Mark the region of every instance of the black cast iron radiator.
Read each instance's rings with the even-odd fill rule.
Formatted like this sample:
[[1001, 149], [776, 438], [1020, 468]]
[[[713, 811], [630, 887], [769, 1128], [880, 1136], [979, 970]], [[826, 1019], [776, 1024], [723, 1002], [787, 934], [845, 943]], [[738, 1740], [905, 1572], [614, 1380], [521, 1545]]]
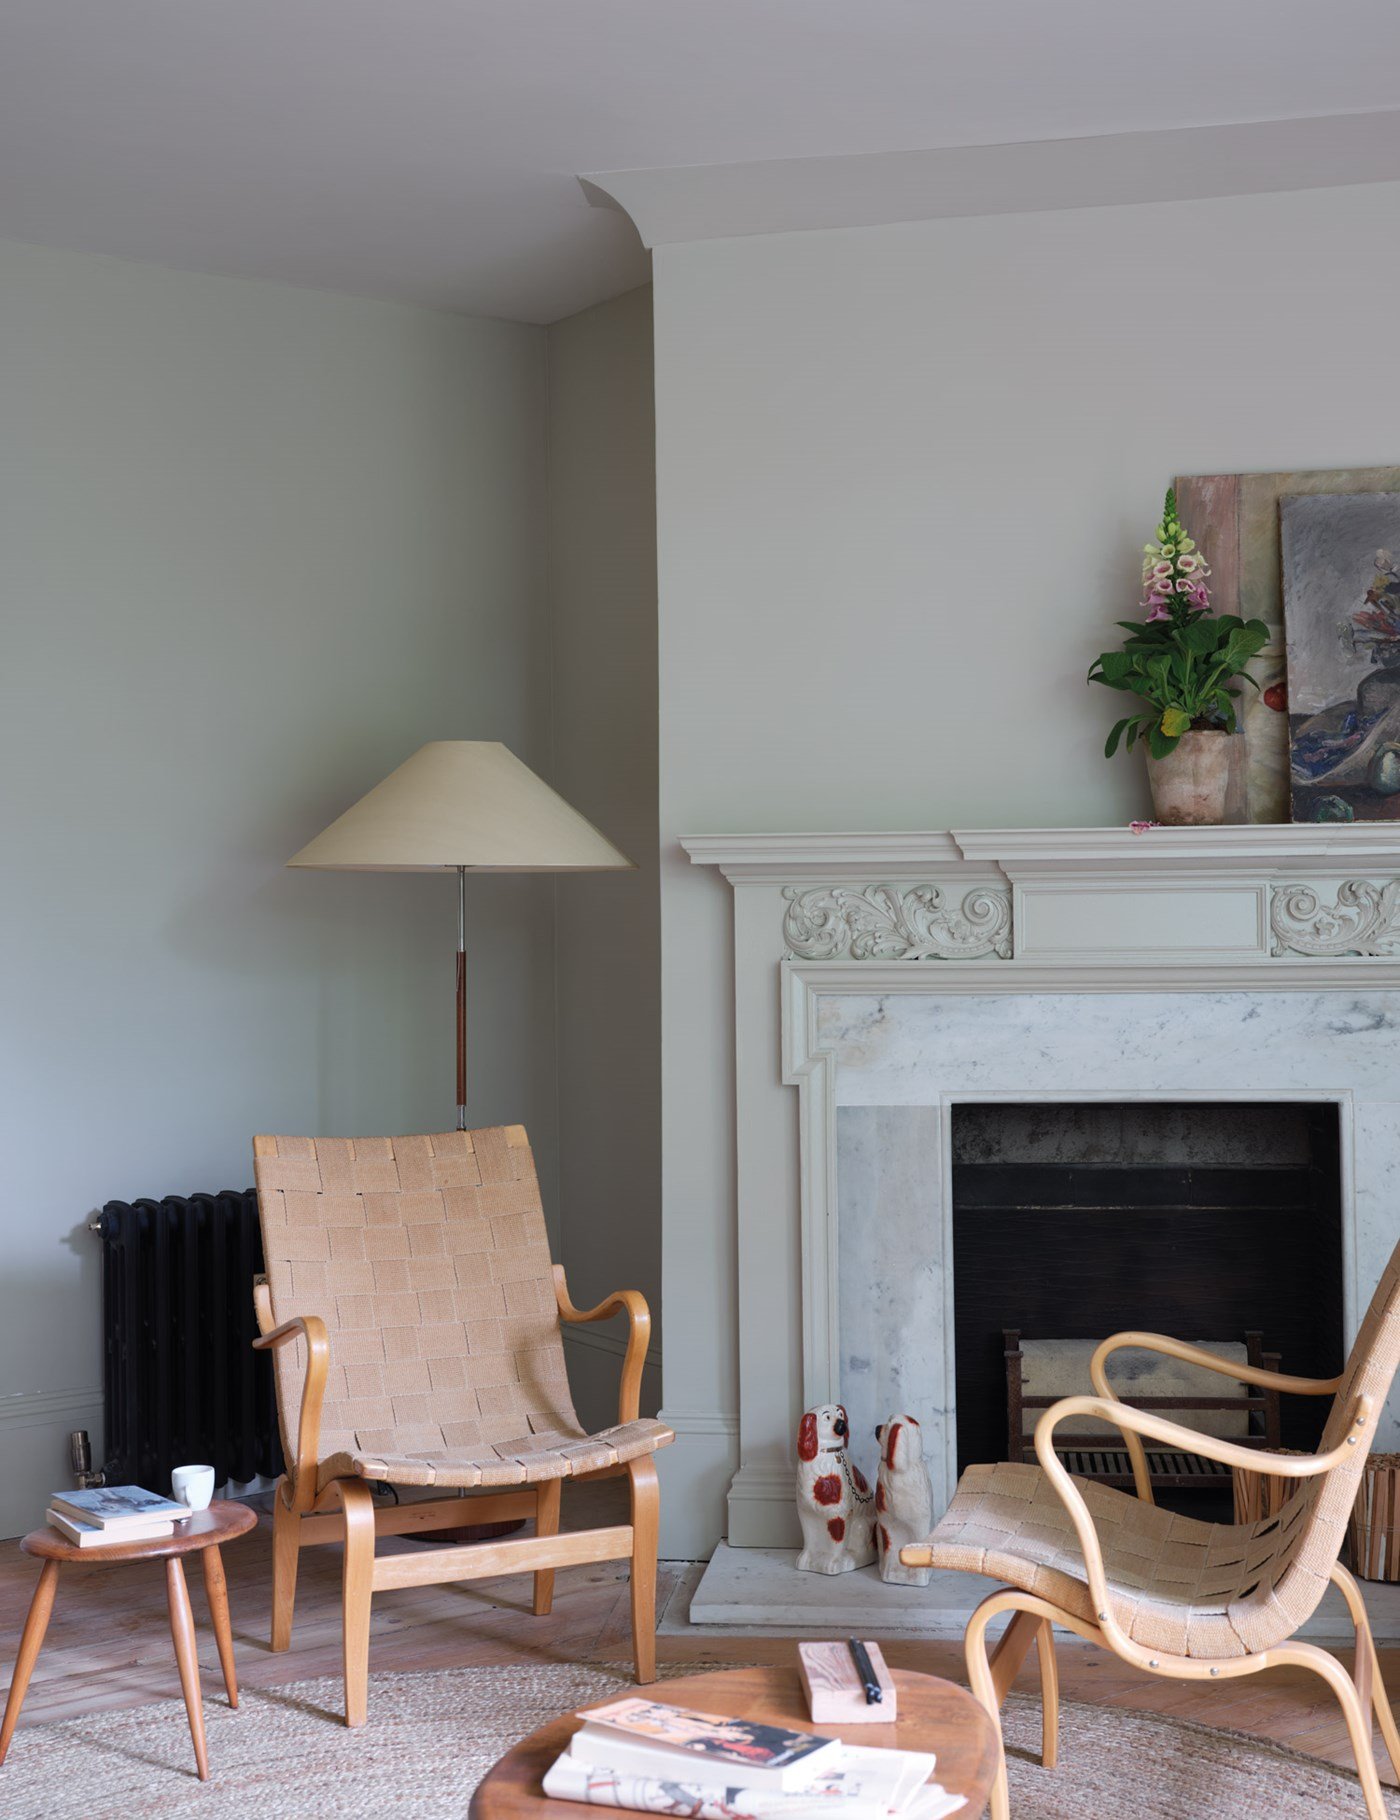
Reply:
[[103, 1469], [107, 1483], [136, 1483], [157, 1491], [167, 1491], [173, 1465], [213, 1464], [217, 1483], [275, 1476], [283, 1470], [270, 1358], [250, 1347], [257, 1330], [252, 1301], [254, 1280], [263, 1263], [255, 1192], [251, 1191], [107, 1202], [96, 1224], [103, 1250], [105, 1443]]

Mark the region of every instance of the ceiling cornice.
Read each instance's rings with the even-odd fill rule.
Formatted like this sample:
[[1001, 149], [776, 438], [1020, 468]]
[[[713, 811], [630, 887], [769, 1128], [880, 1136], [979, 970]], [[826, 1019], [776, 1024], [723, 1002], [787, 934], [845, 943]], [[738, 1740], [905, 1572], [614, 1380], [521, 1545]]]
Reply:
[[591, 173], [580, 179], [592, 202], [628, 213], [648, 248], [680, 242], [808, 230], [872, 226], [946, 218], [1258, 194], [1400, 180], [1400, 111], [1386, 111], [1090, 137], [873, 154]]

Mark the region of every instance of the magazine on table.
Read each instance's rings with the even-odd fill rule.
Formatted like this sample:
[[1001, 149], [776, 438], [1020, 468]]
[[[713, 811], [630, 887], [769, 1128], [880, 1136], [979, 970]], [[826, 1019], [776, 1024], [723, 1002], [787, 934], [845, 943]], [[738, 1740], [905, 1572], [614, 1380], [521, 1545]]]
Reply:
[[941, 1820], [965, 1807], [963, 1799], [928, 1781], [935, 1759], [928, 1754], [845, 1746], [837, 1768], [819, 1776], [812, 1785], [796, 1792], [735, 1786], [725, 1788], [690, 1780], [683, 1765], [671, 1776], [638, 1776], [611, 1766], [592, 1765], [566, 1751], [546, 1773], [543, 1784], [546, 1796], [640, 1812], [688, 1816], [690, 1820], [892, 1820]]
[[176, 1522], [187, 1519], [191, 1513], [187, 1507], [169, 1498], [134, 1485], [94, 1487], [90, 1489], [53, 1492], [49, 1501], [52, 1508], [62, 1514], [92, 1527], [113, 1529], [158, 1520]]
[[68, 1541], [81, 1548], [115, 1547], [140, 1541], [166, 1537], [174, 1534], [175, 1524], [171, 1520], [157, 1518], [114, 1526], [100, 1526], [81, 1521], [53, 1508], [46, 1510], [46, 1522]]
[[577, 1760], [647, 1777], [675, 1776], [707, 1787], [759, 1789], [790, 1792], [805, 1787], [843, 1757], [840, 1740], [739, 1718], [699, 1712], [637, 1697], [628, 1697], [582, 1713], [583, 1724], [571, 1741], [569, 1754]]

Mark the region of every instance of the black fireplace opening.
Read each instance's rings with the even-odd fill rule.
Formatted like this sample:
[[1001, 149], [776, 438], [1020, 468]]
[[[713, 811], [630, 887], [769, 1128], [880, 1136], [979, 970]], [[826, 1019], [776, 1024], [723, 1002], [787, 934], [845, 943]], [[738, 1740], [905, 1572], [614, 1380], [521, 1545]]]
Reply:
[[[953, 1244], [958, 1465], [1008, 1458], [1006, 1330], [1034, 1339], [1098, 1340], [1123, 1329], [1144, 1329], [1195, 1342], [1239, 1341], [1256, 1331], [1289, 1375], [1334, 1376], [1344, 1362], [1339, 1108], [1329, 1102], [1091, 1102], [960, 1103], [952, 1111]], [[1291, 1448], [1314, 1448], [1326, 1415], [1327, 1398], [1283, 1398], [1281, 1444]], [[1197, 1493], [1183, 1492], [1158, 1501], [1206, 1517]]]

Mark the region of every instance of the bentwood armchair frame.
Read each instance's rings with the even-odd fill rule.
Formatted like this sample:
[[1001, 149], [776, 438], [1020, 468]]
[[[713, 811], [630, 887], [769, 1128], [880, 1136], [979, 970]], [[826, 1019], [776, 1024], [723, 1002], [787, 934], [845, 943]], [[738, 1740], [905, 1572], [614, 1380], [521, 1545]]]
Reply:
[[[362, 1726], [367, 1716], [369, 1624], [372, 1593], [406, 1585], [442, 1583], [528, 1571], [533, 1573], [533, 1613], [539, 1617], [551, 1613], [556, 1568], [618, 1558], [631, 1560], [631, 1603], [636, 1681], [655, 1680], [655, 1584], [660, 1496], [655, 1463], [650, 1456], [576, 1476], [598, 1480], [626, 1473], [631, 1481], [631, 1523], [558, 1535], [563, 1479], [505, 1492], [451, 1496], [377, 1507], [365, 1482], [338, 1478], [316, 1495], [321, 1409], [331, 1358], [330, 1339], [323, 1319], [299, 1316], [273, 1326], [268, 1285], [260, 1278], [255, 1293], [260, 1335], [253, 1346], [268, 1350], [302, 1337], [309, 1356], [302, 1390], [295, 1466], [279, 1483], [274, 1503], [272, 1650], [290, 1647], [299, 1552], [308, 1545], [344, 1541], [343, 1646], [347, 1725]], [[619, 1393], [618, 1424], [638, 1420], [642, 1373], [651, 1330], [650, 1310], [640, 1291], [617, 1291], [589, 1310], [576, 1309], [569, 1296], [564, 1269], [556, 1264], [553, 1274], [560, 1318], [568, 1324], [590, 1324], [624, 1312], [630, 1322]], [[436, 1548], [429, 1555], [375, 1557], [378, 1537], [426, 1532], [465, 1521], [483, 1524], [534, 1518], [534, 1536]]]
[[[1297, 1482], [1300, 1489], [1338, 1474], [1343, 1513], [1395, 1365], [1381, 1359], [1376, 1396], [1353, 1388], [1367, 1364], [1360, 1339], [1347, 1374], [1320, 1380], [1294, 1377], [1225, 1359], [1167, 1336], [1124, 1331], [1101, 1343], [1092, 1358], [1091, 1377], [1098, 1395], [1065, 1398], [1047, 1410], [1036, 1426], [1035, 1445], [1040, 1471], [1074, 1528], [1089, 1596], [1090, 1615], [1067, 1607], [1066, 1600], [1016, 1584], [990, 1594], [976, 1609], [965, 1634], [966, 1659], [973, 1691], [994, 1720], [1033, 1643], [1037, 1649], [1043, 1700], [1042, 1764], [1051, 1769], [1057, 1758], [1058, 1685], [1052, 1628], [1058, 1625], [1107, 1649], [1148, 1674], [1176, 1680], [1228, 1680], [1282, 1665], [1301, 1666], [1329, 1685], [1343, 1711], [1370, 1820], [1385, 1820], [1386, 1812], [1372, 1750], [1372, 1712], [1379, 1723], [1391, 1765], [1400, 1777], [1400, 1736], [1387, 1696], [1361, 1589], [1332, 1551], [1324, 1571], [1345, 1599], [1356, 1638], [1355, 1671], [1350, 1676], [1335, 1655], [1290, 1635], [1240, 1654], [1214, 1655], [1153, 1647], [1130, 1635], [1123, 1621], [1125, 1591], [1110, 1570], [1098, 1524], [1081, 1489], [1056, 1454], [1056, 1431], [1064, 1422], [1094, 1417], [1119, 1427], [1131, 1458], [1139, 1501], [1154, 1502], [1142, 1438], [1198, 1452], [1224, 1465]], [[1108, 1382], [1107, 1363], [1124, 1346], [1149, 1349], [1262, 1388], [1289, 1394], [1344, 1397], [1335, 1403], [1323, 1449], [1311, 1456], [1271, 1453], [1200, 1433], [1120, 1401]], [[901, 1558], [908, 1565], [967, 1566], [964, 1547], [941, 1537], [947, 1518], [927, 1543], [904, 1549]], [[1393, 1350], [1395, 1259], [1366, 1320], [1374, 1341], [1387, 1313]], [[1009, 1792], [1004, 1758], [991, 1800], [991, 1820], [1010, 1820]], [[1248, 1530], [1256, 1543], [1288, 1520], [1277, 1516]], [[1012, 1619], [994, 1648], [987, 1641], [988, 1625], [1009, 1613]], [[1004, 1560], [981, 1570], [1001, 1577], [1012, 1564]], [[969, 1497], [968, 1512], [976, 1522], [978, 1504]]]
[[[673, 1437], [664, 1424], [639, 1417], [641, 1383], [652, 1323], [645, 1298], [634, 1289], [615, 1292], [590, 1309], [574, 1306], [562, 1267], [549, 1264], [525, 1134], [514, 1128], [425, 1139], [361, 1140], [362, 1147], [396, 1145], [399, 1174], [433, 1164], [409, 1146], [435, 1146], [447, 1182], [490, 1178], [460, 1228], [465, 1246], [478, 1228], [501, 1232], [508, 1250], [467, 1257], [465, 1299], [512, 1288], [515, 1313], [490, 1323], [495, 1354], [470, 1353], [471, 1321], [457, 1335], [465, 1356], [460, 1373], [440, 1375], [459, 1386], [452, 1409], [425, 1412], [442, 1420], [445, 1444], [386, 1452], [395, 1435], [356, 1434], [354, 1388], [336, 1357], [337, 1340], [374, 1341], [374, 1329], [336, 1333], [318, 1313], [275, 1319], [273, 1284], [261, 1277], [254, 1288], [260, 1348], [282, 1354], [282, 1366], [295, 1366], [289, 1347], [305, 1349], [298, 1405], [286, 1369], [279, 1384], [287, 1469], [274, 1498], [272, 1649], [290, 1647], [299, 1553], [307, 1545], [344, 1542], [342, 1597], [347, 1724], [366, 1722], [371, 1600], [380, 1590], [531, 1572], [535, 1615], [550, 1613], [557, 1568], [613, 1560], [628, 1560], [636, 1677], [641, 1683], [655, 1679], [655, 1598], [659, 1497], [654, 1451]], [[559, 1324], [592, 1324], [618, 1315], [628, 1320], [616, 1428], [585, 1434], [572, 1410], [558, 1340]], [[563, 1479], [599, 1479], [626, 1474], [630, 1487], [630, 1522], [559, 1533]], [[533, 1518], [534, 1534], [378, 1556], [378, 1537]], [[479, 1375], [499, 1384], [496, 1425], [476, 1423], [475, 1445], [454, 1453], [451, 1415], [470, 1394], [471, 1366], [481, 1356], [498, 1368]], [[317, 1165], [312, 1140], [259, 1138], [256, 1144], [266, 1237], [280, 1230], [267, 1218], [278, 1145], [303, 1168]], [[380, 1480], [396, 1485], [441, 1485], [448, 1495], [375, 1506], [371, 1485]], [[527, 1404], [546, 1411], [555, 1432], [532, 1432], [508, 1441]], [[433, 1366], [455, 1367], [451, 1325], [439, 1323]], [[375, 1297], [348, 1298], [356, 1318], [373, 1322]], [[528, 1346], [519, 1372], [509, 1350], [512, 1333], [525, 1333]], [[397, 1196], [383, 1193], [377, 1210], [391, 1232]], [[340, 1430], [326, 1438], [333, 1383], [343, 1398], [334, 1418]], [[451, 1281], [452, 1255], [428, 1274]], [[329, 1144], [322, 1140], [320, 1168], [330, 1178]], [[448, 1290], [427, 1290], [437, 1315]], [[424, 1193], [411, 1212], [422, 1230]], [[449, 1207], [470, 1191], [448, 1188]], [[325, 1304], [347, 1310], [345, 1292]], [[376, 1149], [372, 1168], [387, 1167]], [[502, 1204], [517, 1210], [489, 1217]], [[411, 1350], [415, 1330], [402, 1329]]]

